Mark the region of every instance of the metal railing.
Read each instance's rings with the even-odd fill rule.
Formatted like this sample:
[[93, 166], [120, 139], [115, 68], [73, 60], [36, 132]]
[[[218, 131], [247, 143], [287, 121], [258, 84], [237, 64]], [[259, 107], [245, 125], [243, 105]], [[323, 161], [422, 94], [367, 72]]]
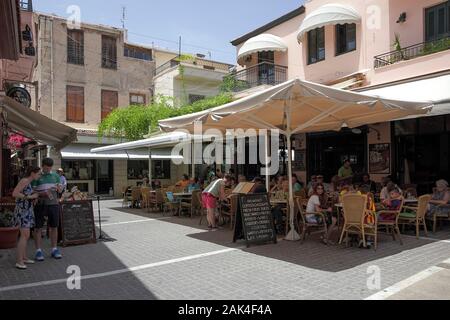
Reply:
[[443, 38], [414, 45], [403, 48], [401, 50], [397, 50], [382, 54], [374, 57], [374, 67], [375, 69], [394, 64], [402, 61], [411, 60], [415, 58], [443, 51], [450, 49], [450, 36], [448, 36]]
[[237, 92], [249, 89], [255, 87], [263, 85], [277, 85], [283, 83], [287, 81], [287, 75], [288, 67], [277, 65], [273, 63], [263, 62], [258, 64], [237, 72], [232, 73], [227, 76], [228, 88], [230, 91]]
[[164, 64], [155, 69], [155, 75], [158, 75], [165, 71], [181, 64], [186, 65], [190, 65], [200, 67], [207, 70], [219, 71], [223, 71], [228, 72], [232, 66], [228, 64], [209, 60], [202, 59], [202, 58], [182, 56], [177, 56]]

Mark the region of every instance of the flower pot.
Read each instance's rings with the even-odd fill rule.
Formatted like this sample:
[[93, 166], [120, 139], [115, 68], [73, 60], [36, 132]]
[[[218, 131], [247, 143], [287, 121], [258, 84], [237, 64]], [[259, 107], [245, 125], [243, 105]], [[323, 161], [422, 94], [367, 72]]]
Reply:
[[19, 228], [0, 228], [0, 249], [12, 249], [16, 247], [19, 234]]

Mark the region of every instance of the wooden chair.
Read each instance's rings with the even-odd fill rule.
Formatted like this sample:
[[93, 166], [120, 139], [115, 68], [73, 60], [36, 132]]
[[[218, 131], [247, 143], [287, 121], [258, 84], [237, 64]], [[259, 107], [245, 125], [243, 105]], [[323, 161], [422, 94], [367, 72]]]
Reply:
[[[200, 190], [195, 190], [192, 192], [191, 209], [191, 218], [193, 218], [196, 214], [200, 213], [201, 215], [202, 206], [201, 201], [201, 197], [202, 191]], [[200, 198], [199, 196], [200, 194]]]
[[[401, 200], [401, 204], [398, 210], [381, 210], [377, 212], [377, 227], [380, 228], [385, 228], [387, 233], [391, 233], [395, 242], [397, 235], [401, 245], [403, 245], [403, 242], [401, 238], [401, 235], [398, 222], [399, 222], [399, 218], [404, 206], [404, 199], [402, 196]], [[381, 214], [382, 215], [392, 215], [393, 217], [392, 219], [386, 220], [380, 219]]]
[[148, 208], [149, 204], [150, 195], [151, 189], [150, 187], [142, 187], [141, 190], [141, 208], [143, 209]]
[[233, 229], [236, 217], [236, 215], [238, 207], [239, 195], [237, 194], [231, 194], [229, 197], [229, 202], [228, 209], [226, 210], [222, 210], [221, 212], [222, 218], [226, 218], [229, 220], [230, 224], [230, 228]]
[[[303, 243], [306, 238], [306, 235], [316, 234], [317, 233], [322, 234], [326, 236], [328, 232], [327, 223], [327, 219], [323, 213], [307, 213], [305, 208], [307, 203], [306, 199], [300, 197], [296, 197], [295, 202], [298, 214], [298, 220], [299, 230], [301, 230], [301, 243]], [[308, 221], [306, 215], [309, 214], [314, 214], [317, 218], [317, 222], [313, 223]]]
[[132, 207], [135, 208], [139, 208], [141, 204], [141, 187], [132, 187], [131, 190], [131, 199]]
[[349, 234], [356, 234], [362, 236], [363, 246], [367, 246], [366, 236], [374, 236], [374, 249], [377, 250], [378, 233], [377, 230], [377, 215], [372, 211], [367, 209], [368, 198], [367, 195], [349, 194], [343, 196], [343, 202], [344, 224], [339, 243], [342, 244], [345, 235], [346, 237], [346, 242], [348, 246], [348, 238]]
[[150, 212], [152, 210], [159, 210], [159, 212], [163, 212], [163, 207], [165, 202], [165, 198], [161, 190], [160, 189], [158, 190], [153, 191], [155, 192], [150, 193], [149, 202], [148, 212]]
[[402, 226], [413, 224], [416, 226], [416, 236], [419, 240], [420, 232], [420, 225], [422, 224], [424, 228], [425, 234], [427, 237], [428, 235], [425, 216], [427, 212], [429, 203], [431, 199], [431, 195], [425, 195], [418, 198], [418, 207], [412, 207], [404, 206], [404, 209], [408, 210], [413, 212], [402, 212], [399, 217], [399, 225], [404, 225]]

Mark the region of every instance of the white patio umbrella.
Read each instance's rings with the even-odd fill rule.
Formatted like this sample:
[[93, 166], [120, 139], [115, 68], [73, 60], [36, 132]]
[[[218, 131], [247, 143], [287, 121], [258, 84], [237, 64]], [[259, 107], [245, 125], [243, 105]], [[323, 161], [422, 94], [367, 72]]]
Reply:
[[[202, 121], [204, 130], [212, 128], [218, 129], [224, 132], [228, 129], [262, 129], [277, 130], [286, 136], [288, 144], [288, 155], [292, 154], [291, 138], [293, 134], [329, 131], [339, 131], [344, 127], [354, 128], [364, 125], [395, 120], [409, 115], [426, 114], [432, 108], [432, 102], [415, 102], [390, 100], [375, 96], [369, 96], [333, 88], [297, 79], [293, 79], [287, 82], [248, 97], [211, 110], [187, 116], [166, 120], [160, 122], [161, 130], [172, 131], [177, 129], [194, 130], [195, 121]], [[294, 222], [294, 201], [292, 183], [292, 158], [288, 156], [290, 224], [291, 230], [286, 238], [288, 240], [298, 240], [299, 236], [295, 229]]]

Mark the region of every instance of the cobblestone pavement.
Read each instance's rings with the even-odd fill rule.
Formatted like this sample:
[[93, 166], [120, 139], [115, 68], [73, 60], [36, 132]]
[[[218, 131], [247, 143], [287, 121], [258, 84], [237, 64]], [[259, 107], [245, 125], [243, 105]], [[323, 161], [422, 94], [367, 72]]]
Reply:
[[[450, 258], [450, 233], [448, 229], [432, 235], [433, 239], [422, 238], [418, 240], [412, 235], [403, 236], [404, 245], [394, 242], [391, 237], [381, 237], [378, 251], [322, 245], [318, 240], [312, 237], [304, 243], [281, 241], [276, 245], [259, 246], [247, 248], [243, 242], [232, 243], [232, 232], [226, 229], [211, 233], [198, 224], [198, 219], [170, 217], [154, 214], [146, 214], [139, 210], [121, 209], [121, 201], [102, 201], [102, 230], [117, 241], [91, 245], [63, 248], [63, 260], [55, 261], [49, 258], [44, 262], [30, 266], [26, 272], [13, 269], [14, 261], [13, 252], [2, 252], [0, 260], [0, 299], [204, 299], [365, 299]], [[81, 290], [68, 290], [67, 285], [67, 266], [76, 265], [81, 268]], [[371, 275], [368, 271], [373, 265], [380, 269], [381, 288], [368, 288], [367, 283]], [[404, 298], [419, 298], [421, 293], [416, 290], [414, 294], [405, 294]], [[448, 281], [440, 286], [441, 293], [450, 285]], [[401, 292], [391, 298], [402, 298]], [[30, 242], [30, 256], [34, 253]]]

